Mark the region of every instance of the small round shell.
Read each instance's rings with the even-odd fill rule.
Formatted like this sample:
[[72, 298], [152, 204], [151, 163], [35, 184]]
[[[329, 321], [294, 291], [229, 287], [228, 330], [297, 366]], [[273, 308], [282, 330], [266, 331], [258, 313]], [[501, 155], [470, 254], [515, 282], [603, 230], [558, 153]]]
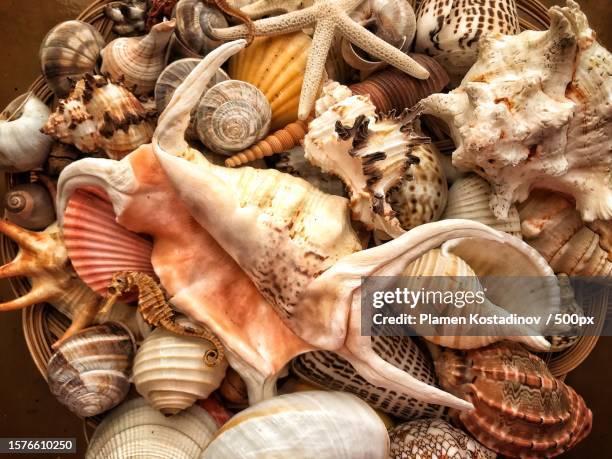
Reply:
[[104, 412], [119, 404], [126, 396], [130, 388], [129, 374], [135, 349], [131, 334], [122, 326], [116, 323], [107, 323], [86, 329], [64, 341], [50, 359], [48, 366], [48, 383], [52, 393], [73, 412], [82, 417], [93, 416]]
[[270, 127], [271, 113], [270, 105], [262, 92], [250, 83], [233, 80], [229, 80], [217, 84], [210, 89], [200, 101], [197, 113], [196, 130], [201, 141], [209, 148], [217, 153], [224, 154], [243, 150], [264, 137], [268, 132]]
[[14, 186], [4, 197], [4, 206], [6, 210], [6, 218], [22, 227], [32, 230], [42, 230], [55, 221], [55, 206], [47, 188], [37, 183], [32, 183]]
[[43, 74], [47, 83], [57, 97], [66, 97], [74, 86], [74, 82], [80, 79], [85, 73], [93, 71], [96, 67], [102, 47], [104, 47], [104, 38], [92, 25], [78, 20], [72, 20], [61, 23], [48, 32], [41, 45], [40, 52], [40, 60]]

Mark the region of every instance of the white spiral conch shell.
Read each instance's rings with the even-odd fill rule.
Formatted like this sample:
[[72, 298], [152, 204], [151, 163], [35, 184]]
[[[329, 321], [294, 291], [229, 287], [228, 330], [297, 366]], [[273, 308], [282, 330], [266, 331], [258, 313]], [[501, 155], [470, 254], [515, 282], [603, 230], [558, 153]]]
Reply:
[[259, 403], [233, 417], [227, 424], [220, 429], [215, 438], [204, 452], [201, 459], [242, 459], [253, 458], [284, 459], [290, 458], [299, 459], [306, 458], [329, 459], [388, 459], [389, 441], [385, 425], [372, 408], [353, 395], [336, 392], [311, 391], [280, 396]]

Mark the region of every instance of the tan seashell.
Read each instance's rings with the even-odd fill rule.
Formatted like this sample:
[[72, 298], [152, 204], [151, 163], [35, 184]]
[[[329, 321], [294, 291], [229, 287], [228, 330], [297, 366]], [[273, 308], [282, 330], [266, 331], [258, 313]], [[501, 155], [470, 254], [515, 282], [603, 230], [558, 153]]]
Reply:
[[175, 21], [171, 20], [155, 25], [147, 36], [126, 38], [118, 38], [112, 41], [101, 51], [102, 59], [101, 71], [110, 75], [113, 79], [122, 81], [135, 95], [147, 95], [153, 91], [155, 84], [165, 65], [165, 54], [167, 45], [175, 25]]
[[31, 230], [41, 230], [52, 224], [55, 220], [55, 205], [51, 196], [47, 188], [40, 184], [34, 183], [13, 186], [6, 194], [4, 198], [4, 207], [6, 210], [6, 218], [10, 221], [24, 228]]
[[254, 85], [261, 90], [270, 103], [272, 111], [272, 117], [270, 129], [274, 131], [284, 127], [298, 119], [298, 108], [301, 89], [309, 49], [312, 41], [310, 37], [301, 31], [289, 34], [271, 37], [257, 37], [250, 46], [231, 58], [228, 73], [231, 78], [248, 82]]
[[150, 141], [153, 131], [153, 125], [150, 120], [151, 112], [145, 108], [137, 98], [120, 83], [113, 83], [106, 77], [87, 75], [78, 82], [69, 97], [60, 101], [57, 109], [49, 118], [42, 131], [60, 142], [72, 144], [83, 152], [92, 153], [104, 152], [113, 159], [119, 159], [139, 146]]
[[140, 35], [145, 32], [147, 15], [147, 0], [125, 0], [118, 2], [112, 2], [105, 5], [104, 10], [105, 16], [113, 22], [113, 32], [120, 36]]
[[471, 173], [470, 175], [457, 179], [449, 189], [447, 206], [442, 217], [444, 219], [451, 219], [458, 218], [478, 221], [500, 231], [504, 231], [517, 237], [522, 238], [521, 229], [521, 223], [516, 206], [512, 205], [506, 218], [497, 218], [494, 214], [490, 205], [490, 201], [492, 193], [489, 183], [484, 179]]
[[250, 17], [254, 19], [276, 14], [281, 14], [299, 10], [309, 7], [313, 4], [313, 0], [228, 0], [228, 3], [234, 7], [239, 9]]
[[71, 91], [75, 82], [81, 79], [85, 73], [90, 73], [94, 71], [97, 65], [101, 50], [106, 42], [98, 30], [90, 24], [77, 20], [69, 20], [61, 23], [51, 29], [43, 40], [40, 49], [40, 60], [43, 74], [48, 85], [57, 97], [66, 97]]
[[216, 153], [225, 154], [243, 150], [264, 137], [270, 129], [271, 111], [270, 105], [262, 92], [252, 84], [242, 81], [228, 80], [215, 85], [206, 92], [198, 104], [195, 128], [202, 143]]
[[133, 371], [133, 380], [137, 391], [156, 409], [167, 415], [173, 415], [191, 406], [199, 399], [205, 399], [215, 390], [219, 387], [227, 369], [226, 359], [214, 366], [208, 366], [205, 362], [204, 357], [214, 346], [207, 341], [196, 337], [180, 336], [160, 328], [151, 333], [143, 342], [136, 355]]
[[51, 357], [47, 367], [48, 383], [51, 391], [59, 401], [80, 417], [88, 417], [100, 414], [120, 404], [128, 393], [130, 386], [129, 376], [135, 351], [135, 346], [130, 332], [119, 324], [112, 322], [85, 329], [65, 340]]
[[176, 24], [175, 39], [171, 45], [169, 51], [170, 54], [178, 57], [201, 57], [206, 55], [211, 51], [224, 42], [212, 39], [207, 35], [207, 31], [212, 28], [223, 28], [229, 26], [222, 12], [213, 6], [208, 5], [198, 0], [179, 0], [176, 6], [175, 14]]
[[249, 402], [248, 397], [248, 390], [245, 382], [238, 373], [230, 367], [228, 367], [226, 374], [219, 388], [219, 393], [223, 398], [223, 399], [231, 404], [242, 407], [247, 407]]
[[196, 405], [172, 417], [167, 417], [149, 406], [143, 398], [136, 398], [121, 405], [109, 413], [95, 431], [89, 443], [85, 459], [124, 459], [128, 457], [167, 459], [198, 459], [219, 428], [211, 415], [204, 409]]
[[78, 159], [81, 155], [78, 149], [73, 146], [59, 142], [54, 142], [51, 148], [51, 150], [47, 159], [47, 163], [45, 169], [48, 175], [55, 177], [58, 176], [65, 167]]

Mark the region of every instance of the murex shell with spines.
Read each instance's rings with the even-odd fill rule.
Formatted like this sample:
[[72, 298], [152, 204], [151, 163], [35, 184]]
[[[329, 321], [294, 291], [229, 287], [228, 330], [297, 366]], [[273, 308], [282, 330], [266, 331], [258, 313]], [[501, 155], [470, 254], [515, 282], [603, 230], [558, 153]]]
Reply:
[[84, 78], [79, 81], [67, 99], [60, 100], [59, 105], [42, 129], [44, 133], [61, 142], [71, 144], [86, 153], [105, 153], [113, 159], [119, 159], [143, 144], [148, 143], [151, 139], [154, 129], [151, 118], [153, 113], [145, 107], [125, 86], [118, 82], [114, 82], [107, 77], [97, 75], [85, 74]]
[[547, 368], [546, 363], [516, 343], [500, 343], [465, 353], [444, 349], [435, 358], [436, 370], [441, 386], [474, 403], [475, 410], [458, 413], [458, 419], [468, 431], [482, 444], [500, 454], [511, 457], [553, 457], [563, 453], [577, 444], [591, 431], [592, 414], [582, 399], [573, 389], [554, 377]]
[[64, 341], [50, 359], [47, 367], [48, 383], [51, 391], [69, 410], [82, 417], [87, 417], [97, 415], [110, 409], [122, 402], [130, 388], [129, 376], [135, 351], [135, 345], [128, 330], [117, 323], [111, 322], [86, 329]]
[[[317, 386], [332, 390], [352, 393], [365, 401], [374, 408], [402, 419], [413, 419], [425, 417], [443, 417], [446, 411], [445, 407], [420, 401], [393, 390], [374, 386], [361, 377], [349, 362], [331, 351], [316, 351], [303, 354], [292, 361], [292, 371], [306, 381]], [[372, 348], [376, 353], [396, 367], [408, 372], [417, 378], [431, 385], [436, 385], [436, 379], [432, 364], [410, 337], [372, 336]]]

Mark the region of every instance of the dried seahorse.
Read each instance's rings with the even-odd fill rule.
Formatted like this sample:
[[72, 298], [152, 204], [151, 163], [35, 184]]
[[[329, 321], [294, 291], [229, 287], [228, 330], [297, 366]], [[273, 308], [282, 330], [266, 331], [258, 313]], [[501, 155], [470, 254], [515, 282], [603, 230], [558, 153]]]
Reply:
[[213, 366], [220, 362], [224, 356], [223, 346], [219, 339], [208, 329], [202, 326], [202, 331], [189, 327], [181, 325], [176, 322], [176, 313], [169, 304], [159, 284], [149, 275], [142, 273], [130, 271], [122, 271], [114, 274], [108, 289], [109, 296], [102, 312], [106, 312], [115, 302], [119, 296], [130, 292], [134, 289], [138, 288], [138, 308], [144, 320], [151, 326], [162, 327], [167, 330], [180, 335], [203, 338], [211, 342], [217, 349], [207, 351], [204, 358], [207, 365]]

